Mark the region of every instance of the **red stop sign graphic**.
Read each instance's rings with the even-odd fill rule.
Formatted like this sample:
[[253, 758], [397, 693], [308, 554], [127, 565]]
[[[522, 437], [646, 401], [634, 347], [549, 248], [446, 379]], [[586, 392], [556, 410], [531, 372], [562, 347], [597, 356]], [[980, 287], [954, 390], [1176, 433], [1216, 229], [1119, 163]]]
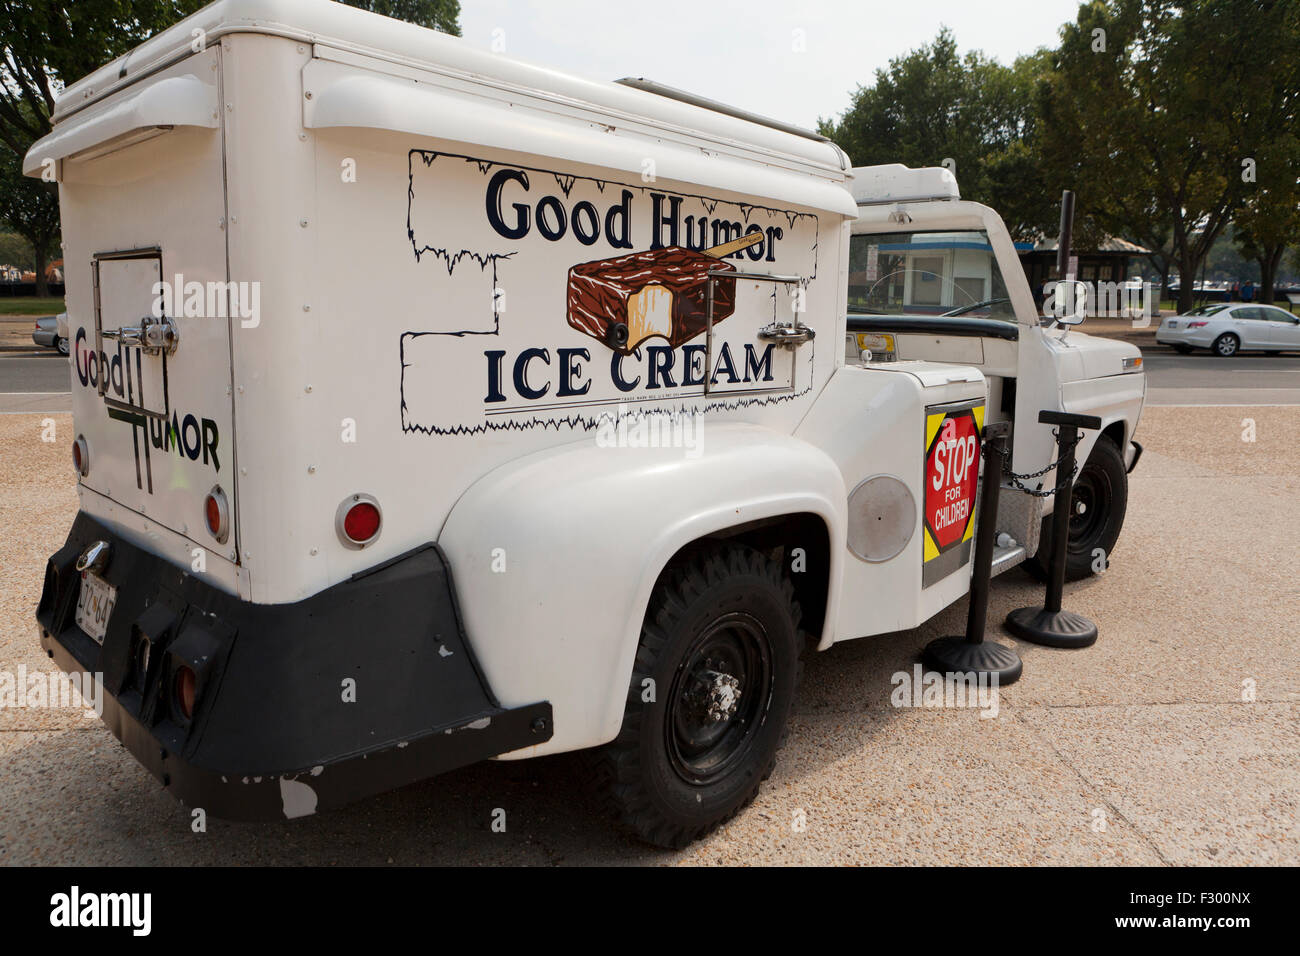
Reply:
[[980, 449], [978, 431], [973, 414], [968, 410], [948, 417], [938, 431], [926, 455], [925, 520], [938, 549], [942, 552], [961, 541], [972, 518], [976, 490]]

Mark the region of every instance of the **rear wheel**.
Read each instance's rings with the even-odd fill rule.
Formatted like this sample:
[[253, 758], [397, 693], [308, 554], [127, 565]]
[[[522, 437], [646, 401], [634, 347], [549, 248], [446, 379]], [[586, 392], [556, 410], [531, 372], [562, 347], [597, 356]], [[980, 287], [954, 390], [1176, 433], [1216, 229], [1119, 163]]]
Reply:
[[70, 348], [68, 338], [61, 337], [57, 339], [56, 346], [59, 353], [66, 356], [70, 354]]
[[1224, 333], [1217, 338], [1212, 345], [1212, 349], [1215, 354], [1221, 357], [1232, 357], [1238, 354], [1240, 349], [1240, 340], [1234, 333]]
[[[1077, 474], [1072, 497], [1066, 558], [1066, 581], [1074, 581], [1093, 575], [1095, 563], [1104, 567], [1122, 529], [1127, 507], [1127, 477], [1123, 456], [1114, 441], [1105, 434], [1098, 438], [1087, 461]], [[1042, 581], [1048, 576], [1052, 548], [1052, 514], [1042, 520], [1038, 553], [1025, 563], [1027, 570]]]
[[650, 843], [677, 849], [706, 835], [749, 804], [772, 769], [784, 738], [801, 666], [802, 636], [798, 628], [799, 610], [780, 565], [757, 551], [737, 544], [699, 553], [666, 572], [652, 595], [635, 661], [622, 728], [617, 738], [591, 755], [611, 806], [624, 824]]

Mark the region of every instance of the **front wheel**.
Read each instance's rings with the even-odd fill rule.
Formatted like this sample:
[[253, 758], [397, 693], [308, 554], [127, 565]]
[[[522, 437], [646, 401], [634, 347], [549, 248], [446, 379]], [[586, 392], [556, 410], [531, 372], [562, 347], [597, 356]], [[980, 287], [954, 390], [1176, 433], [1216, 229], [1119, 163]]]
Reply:
[[[1077, 475], [1072, 496], [1066, 559], [1066, 581], [1076, 581], [1096, 573], [1095, 568], [1104, 568], [1121, 531], [1126, 513], [1128, 485], [1124, 460], [1119, 448], [1110, 437], [1103, 435], [1098, 438], [1088, 459]], [[1024, 563], [1028, 571], [1042, 581], [1048, 577], [1052, 547], [1052, 514], [1042, 520], [1039, 548], [1035, 556]]]
[[592, 753], [594, 765], [616, 814], [627, 827], [652, 844], [678, 849], [707, 834], [748, 805], [773, 767], [784, 737], [800, 671], [799, 609], [781, 566], [758, 551], [737, 544], [699, 553], [664, 574], [651, 597], [634, 666], [623, 723], [617, 739]]
[[1240, 339], [1234, 334], [1230, 333], [1226, 333], [1219, 336], [1213, 343], [1212, 349], [1215, 354], [1221, 357], [1232, 357], [1238, 354], [1240, 347]]

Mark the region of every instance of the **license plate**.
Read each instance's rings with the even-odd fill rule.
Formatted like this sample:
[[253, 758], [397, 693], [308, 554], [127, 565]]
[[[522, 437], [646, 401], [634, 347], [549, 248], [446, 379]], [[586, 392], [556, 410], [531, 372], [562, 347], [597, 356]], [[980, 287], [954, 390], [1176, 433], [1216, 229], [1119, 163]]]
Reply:
[[75, 619], [78, 626], [97, 643], [102, 645], [105, 637], [107, 625], [116, 601], [116, 588], [94, 573], [88, 571], [82, 573], [82, 580]]

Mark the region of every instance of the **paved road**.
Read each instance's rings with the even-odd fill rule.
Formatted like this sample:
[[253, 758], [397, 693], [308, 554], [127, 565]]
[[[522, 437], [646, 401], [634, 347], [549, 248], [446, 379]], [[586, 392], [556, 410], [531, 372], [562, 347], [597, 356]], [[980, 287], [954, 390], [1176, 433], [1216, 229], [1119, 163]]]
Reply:
[[1173, 352], [1143, 349], [1148, 379], [1147, 403], [1152, 405], [1249, 404], [1300, 404], [1300, 355], [1270, 356], [1259, 354], [1247, 354], [1227, 359], [1203, 353], [1180, 355]]
[[59, 355], [52, 350], [40, 350], [27, 353], [0, 353], [0, 414], [21, 412], [40, 413], [66, 412], [71, 410], [70, 389], [70, 371], [67, 358]]
[[51, 350], [43, 350], [30, 353], [12, 353], [0, 355], [0, 393], [29, 392], [65, 392], [69, 391], [70, 375], [68, 359]]

